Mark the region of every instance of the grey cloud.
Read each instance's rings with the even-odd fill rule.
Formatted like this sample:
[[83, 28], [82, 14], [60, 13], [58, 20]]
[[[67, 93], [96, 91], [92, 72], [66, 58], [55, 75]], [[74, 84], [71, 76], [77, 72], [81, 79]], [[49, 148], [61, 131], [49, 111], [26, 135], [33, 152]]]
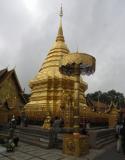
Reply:
[[[65, 39], [68, 46], [71, 51], [76, 51], [77, 47], [79, 48], [79, 51], [89, 53], [96, 57], [97, 63], [96, 67], [96, 71], [93, 76], [85, 77], [89, 87], [88, 92], [92, 92], [96, 90], [104, 90], [115, 89], [124, 93], [125, 95], [124, 80], [124, 72], [125, 68], [124, 61], [125, 57], [124, 53], [125, 47], [124, 43], [125, 41], [125, 21], [124, 23], [125, 15], [125, 0], [78, 0], [80, 1], [74, 0], [63, 0], [64, 15], [63, 18], [63, 26]], [[25, 87], [28, 92], [28, 81], [34, 78], [38, 71], [47, 54], [53, 43], [55, 39], [58, 27], [58, 23], [59, 19], [57, 14], [59, 10], [60, 2], [56, 0], [51, 1], [49, 0], [37, 0], [34, 13], [31, 14], [23, 0], [1, 0], [0, 3], [0, 67], [2, 68], [7, 66], [14, 67], [16, 64], [16, 69], [18, 76], [23, 88]], [[33, 2], [33, 0], [26, 0], [29, 4]]]

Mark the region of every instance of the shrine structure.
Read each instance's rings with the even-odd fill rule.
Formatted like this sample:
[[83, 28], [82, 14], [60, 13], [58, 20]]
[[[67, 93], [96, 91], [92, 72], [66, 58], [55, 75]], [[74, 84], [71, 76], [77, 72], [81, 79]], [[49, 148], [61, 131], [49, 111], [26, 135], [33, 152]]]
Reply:
[[[82, 69], [82, 74], [91, 74], [95, 72], [96, 59], [92, 56], [88, 54], [75, 52], [76, 53], [71, 53], [65, 42], [65, 39], [63, 33], [62, 20], [63, 12], [61, 6], [60, 17], [60, 21], [57, 35], [54, 43], [49, 51], [47, 56], [44, 61], [39, 71], [32, 81], [30, 81], [29, 85], [31, 89], [31, 96], [29, 102], [25, 106], [25, 112], [29, 119], [36, 119], [34, 120], [48, 119], [45, 128], [49, 128], [48, 121], [49, 123], [50, 119], [56, 116], [61, 117], [65, 120], [65, 127], [69, 128], [74, 126], [74, 120], [77, 121], [74, 117], [75, 117], [77, 107], [77, 115], [79, 118], [84, 120], [85, 116], [89, 119], [97, 119], [101, 117], [108, 122], [109, 114], [105, 113], [100, 114], [95, 111], [89, 106], [87, 105], [86, 101], [85, 94], [84, 94], [88, 87], [87, 83], [83, 79], [80, 75]], [[78, 74], [72, 70], [77, 70], [74, 66], [79, 66]], [[79, 77], [77, 82], [76, 78], [76, 74], [80, 76]], [[65, 71], [66, 68], [66, 74], [64, 73]], [[63, 65], [63, 70], [61, 69]], [[70, 74], [74, 72], [75, 74]], [[68, 66], [69, 63], [69, 68]], [[75, 64], [76, 61], [76, 65]]]

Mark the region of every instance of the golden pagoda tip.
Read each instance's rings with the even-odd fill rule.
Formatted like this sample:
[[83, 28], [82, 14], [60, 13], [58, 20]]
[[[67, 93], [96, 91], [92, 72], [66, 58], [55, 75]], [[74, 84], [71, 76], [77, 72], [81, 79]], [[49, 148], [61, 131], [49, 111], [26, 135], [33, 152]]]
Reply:
[[63, 14], [62, 5], [61, 3], [60, 14], [59, 13], [60, 18], [60, 22], [58, 32], [56, 39], [56, 41], [63, 41], [64, 42], [63, 32], [62, 25], [62, 18]]
[[79, 49], [77, 45], [76, 53], [79, 53]]
[[61, 2], [60, 14], [59, 14], [61, 18], [63, 15], [63, 13], [62, 4]]

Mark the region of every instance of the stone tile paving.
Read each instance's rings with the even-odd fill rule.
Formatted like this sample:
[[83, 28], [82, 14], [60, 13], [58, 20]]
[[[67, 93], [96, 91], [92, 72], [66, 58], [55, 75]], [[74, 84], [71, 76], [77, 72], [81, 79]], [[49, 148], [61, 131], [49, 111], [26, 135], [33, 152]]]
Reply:
[[93, 160], [125, 160], [125, 156], [122, 151], [119, 153], [116, 151], [116, 147], [114, 146], [112, 147], [107, 150], [105, 151], [107, 152], [105, 152], [99, 156], [98, 156]]
[[9, 158], [5, 157], [1, 157], [0, 160], [11, 160]]
[[18, 147], [16, 147], [15, 152], [6, 152], [0, 153], [0, 160], [92, 160], [98, 155], [103, 154], [105, 150], [104, 149], [98, 150], [91, 149], [88, 155], [80, 157], [76, 157], [63, 154], [62, 151], [63, 150], [53, 149], [45, 149], [35, 146], [34, 146], [20, 142]]

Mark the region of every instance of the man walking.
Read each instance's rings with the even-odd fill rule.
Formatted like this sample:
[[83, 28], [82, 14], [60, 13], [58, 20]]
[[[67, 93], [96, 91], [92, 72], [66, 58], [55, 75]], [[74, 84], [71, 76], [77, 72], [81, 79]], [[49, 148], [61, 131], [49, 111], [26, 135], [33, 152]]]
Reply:
[[53, 135], [54, 145], [57, 141], [57, 137], [59, 132], [61, 132], [61, 119], [60, 119], [57, 117], [55, 117], [55, 119], [52, 125], [53, 129]]

